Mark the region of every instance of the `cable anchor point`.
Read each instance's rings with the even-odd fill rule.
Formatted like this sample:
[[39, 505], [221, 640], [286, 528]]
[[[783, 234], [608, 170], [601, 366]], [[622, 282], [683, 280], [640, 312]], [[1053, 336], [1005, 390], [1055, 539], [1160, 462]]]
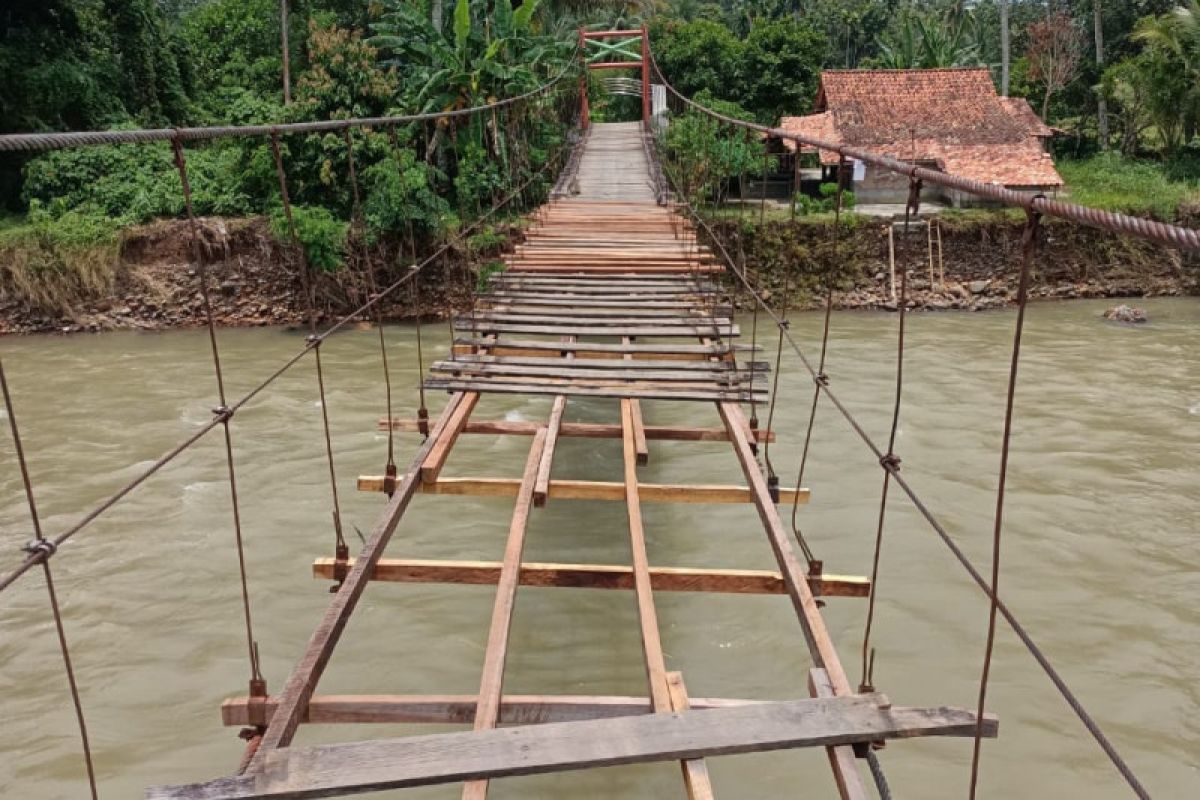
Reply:
[[34, 538], [20, 548], [23, 552], [40, 557], [40, 561], [44, 563], [46, 561], [57, 552], [58, 545], [51, 540], [44, 538]]

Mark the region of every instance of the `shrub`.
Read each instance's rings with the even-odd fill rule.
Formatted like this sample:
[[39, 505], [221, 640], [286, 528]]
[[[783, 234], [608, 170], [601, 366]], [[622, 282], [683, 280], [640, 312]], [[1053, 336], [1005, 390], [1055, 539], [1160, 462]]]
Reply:
[[[345, 257], [348, 223], [337, 219], [326, 208], [298, 205], [291, 207], [298, 240], [304, 251], [310, 268], [331, 272], [340, 268]], [[273, 234], [281, 242], [290, 243], [290, 232], [281, 206], [271, 211], [270, 220]]]

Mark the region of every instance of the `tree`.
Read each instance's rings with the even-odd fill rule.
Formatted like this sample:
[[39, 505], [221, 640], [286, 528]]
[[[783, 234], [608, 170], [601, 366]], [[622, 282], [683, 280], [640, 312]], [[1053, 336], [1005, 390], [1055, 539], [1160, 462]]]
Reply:
[[686, 24], [667, 24], [655, 29], [653, 37], [655, 54], [659, 65], [676, 89], [686, 96], [694, 96], [705, 90], [720, 99], [733, 99], [741, 94], [739, 70], [745, 45], [731, 30], [718, 22], [702, 19]]
[[905, 14], [898, 30], [878, 42], [880, 54], [876, 61], [879, 66], [892, 69], [923, 69], [969, 66], [979, 64], [979, 53], [973, 37], [974, 18], [967, 14], [958, 15], [948, 14], [943, 16], [931, 15]]
[[1173, 64], [1182, 80], [1178, 106], [1180, 133], [1183, 142], [1190, 141], [1195, 135], [1200, 118], [1200, 0], [1188, 0], [1186, 5], [1177, 6], [1167, 14], [1141, 19], [1135, 29], [1134, 38], [1144, 43], [1150, 51], [1161, 60]]
[[1001, 96], [1008, 96], [1010, 81], [1011, 47], [1010, 41], [1009, 0], [999, 0], [1000, 20], [1001, 77], [1001, 85], [1000, 92]]
[[820, 66], [824, 62], [827, 51], [824, 36], [806, 22], [799, 22], [789, 18], [756, 25], [745, 43], [740, 67], [742, 91], [739, 103], [772, 124], [783, 114], [804, 112], [811, 108], [816, 95]]
[[[1104, 68], [1104, 48], [1101, 0], [1093, 0], [1093, 14], [1095, 57], [1097, 69], [1103, 72]], [[1108, 121], [1108, 112], [1104, 92], [1097, 92], [1097, 115], [1098, 136], [1100, 148], [1105, 151], [1108, 147], [1109, 132]]]
[[1069, 15], [1062, 11], [1048, 15], [1045, 19], [1031, 24], [1026, 31], [1029, 41], [1026, 57], [1029, 67], [1029, 79], [1044, 85], [1044, 94], [1041, 115], [1043, 120], [1048, 119], [1049, 105], [1052, 95], [1063, 88], [1076, 77], [1080, 64], [1082, 40], [1081, 32]]

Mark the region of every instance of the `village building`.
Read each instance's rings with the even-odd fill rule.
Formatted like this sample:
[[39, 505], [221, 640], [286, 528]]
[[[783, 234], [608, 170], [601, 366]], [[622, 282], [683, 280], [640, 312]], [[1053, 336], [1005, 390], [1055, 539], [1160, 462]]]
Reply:
[[[987, 68], [950, 68], [910, 70], [834, 70], [822, 72], [814, 114], [783, 117], [778, 127], [789, 132], [838, 145], [848, 145], [951, 174], [1015, 190], [1052, 194], [1064, 185], [1046, 146], [1054, 131], [1040, 119], [1025, 99], [998, 96]], [[859, 203], [904, 203], [908, 193], [907, 177], [869, 164], [853, 163], [845, 176]], [[959, 207], [980, 202], [975, 197], [951, 190], [926, 187], [923, 196]], [[821, 150], [818, 155], [821, 180], [835, 180], [839, 158], [835, 151]], [[784, 138], [783, 151], [794, 154], [796, 142]], [[800, 155], [819, 153], [815, 147], [801, 146]]]

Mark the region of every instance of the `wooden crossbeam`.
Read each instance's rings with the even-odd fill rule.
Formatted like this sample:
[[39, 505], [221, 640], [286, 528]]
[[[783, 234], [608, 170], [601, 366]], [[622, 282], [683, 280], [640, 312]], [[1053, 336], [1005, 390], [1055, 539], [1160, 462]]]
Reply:
[[[645, 425], [645, 437], [650, 440], [718, 442], [728, 440], [727, 431], [723, 428]], [[540, 423], [514, 420], [470, 420], [460, 432], [464, 434], [533, 435], [542, 427]], [[567, 437], [618, 439], [622, 436], [620, 426], [606, 423], [590, 423], [562, 422], [558, 436]], [[419, 432], [419, 423], [417, 419], [392, 418], [391, 424], [392, 430], [406, 432]], [[760, 428], [756, 433], [757, 442], [776, 442], [775, 432]], [[388, 430], [388, 420], [384, 418], [377, 422], [379, 430]]]
[[748, 402], [753, 398], [765, 403], [766, 386], [727, 389], [675, 384], [666, 385], [649, 382], [623, 384], [579, 381], [545, 379], [536, 383], [530, 378], [495, 376], [489, 378], [475, 377], [451, 378], [429, 378], [424, 381], [426, 389], [473, 393], [491, 392], [508, 394], [563, 395], [590, 397], [626, 398], [689, 401]]
[[[741, 486], [714, 484], [640, 484], [640, 492], [643, 502], [703, 503], [722, 504], [756, 502], [750, 489]], [[425, 494], [458, 495], [496, 497], [515, 497], [520, 485], [519, 479], [501, 478], [440, 477], [434, 484], [422, 483], [416, 490]], [[547, 496], [556, 499], [595, 500], [624, 500], [622, 483], [611, 482], [557, 479], [550, 481]], [[780, 488], [780, 503], [808, 503], [809, 489]], [[361, 491], [384, 491], [386, 479], [382, 476], [359, 476], [357, 487]]]
[[[478, 703], [478, 695], [314, 695], [310, 700], [302, 722], [309, 724], [473, 724]], [[499, 723], [507, 725], [525, 725], [642, 715], [652, 713], [649, 700], [642, 696], [538, 695], [505, 695], [501, 697]], [[242, 697], [228, 698], [221, 705], [222, 724], [229, 727], [266, 725], [277, 708], [277, 698]], [[719, 698], [690, 698], [690, 709], [698, 710], [766, 702], [762, 700]]]
[[[768, 570], [693, 568], [650, 566], [649, 571], [651, 587], [656, 591], [783, 595], [788, 591], [780, 573]], [[371, 571], [369, 579], [388, 582], [483, 585], [493, 585], [498, 582], [501, 562], [454, 560], [394, 559], [384, 558]], [[520, 585], [533, 587], [626, 590], [634, 588], [632, 567], [619, 565], [524, 562], [520, 568]], [[806, 578], [814, 595], [829, 597], [867, 597], [871, 583], [867, 577], [823, 574]], [[335, 558], [317, 558], [312, 567], [313, 578], [334, 579]]]
[[[189, 785], [153, 787], [146, 792], [148, 800], [203, 800], [251, 798], [310, 798], [511, 776], [804, 747], [850, 744], [923, 736], [974, 736], [977, 727], [975, 713], [961, 709], [893, 707], [879, 694], [795, 700], [702, 710], [523, 726], [286, 749], [268, 754], [262, 772]], [[987, 715], [981, 727], [985, 736], [994, 737], [999, 726], [994, 716]]]
[[565, 355], [573, 358], [557, 357], [513, 357], [493, 355], [466, 354], [447, 363], [460, 366], [470, 364], [516, 366], [555, 367], [570, 370], [606, 370], [610, 372], [652, 372], [663, 370], [674, 372], [685, 371], [696, 374], [698, 378], [711, 377], [715, 379], [747, 376], [751, 371], [764, 374], [770, 372], [770, 364], [764, 361], [734, 362], [730, 361], [710, 362], [659, 360], [648, 359], [636, 360], [629, 357], [633, 353], [627, 353], [622, 361], [584, 357], [576, 357], [575, 351], [567, 350]]
[[[524, 334], [585, 336], [597, 334], [591, 324], [572, 323], [544, 324], [534, 324], [515, 322], [500, 322], [483, 319], [472, 320], [470, 317], [454, 319], [453, 330], [460, 332], [519, 333]], [[674, 325], [660, 325], [647, 323], [616, 325], [604, 328], [602, 335], [611, 336], [628, 336], [664, 338], [675, 337], [697, 338], [707, 336], [740, 336], [739, 325], [682, 324]]]
[[509, 349], [537, 350], [559, 352], [628, 354], [635, 355], [651, 354], [657, 357], [675, 354], [684, 354], [705, 357], [723, 357], [735, 352], [761, 351], [763, 347], [743, 344], [729, 345], [724, 344], [640, 343], [627, 345], [611, 343], [581, 342], [574, 343], [568, 348], [561, 343], [541, 340], [511, 340], [467, 337], [455, 339], [455, 344], [472, 348], [486, 346], [493, 348], [494, 353], [499, 354]]

